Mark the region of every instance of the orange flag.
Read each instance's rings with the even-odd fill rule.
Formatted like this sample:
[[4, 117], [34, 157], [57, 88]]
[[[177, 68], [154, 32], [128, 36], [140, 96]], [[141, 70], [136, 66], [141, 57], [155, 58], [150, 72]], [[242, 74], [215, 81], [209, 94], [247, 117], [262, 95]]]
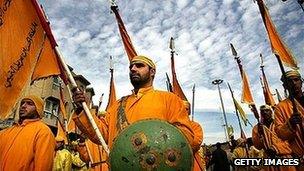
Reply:
[[72, 119], [74, 116], [72, 113], [69, 119], [67, 125], [68, 123], [67, 127], [67, 131], [68, 133], [71, 132], [77, 132], [77, 128], [75, 123], [73, 119]]
[[114, 105], [114, 103], [116, 100], [116, 95], [114, 81], [113, 73], [113, 69], [110, 69], [111, 71], [110, 70], [111, 74], [110, 87], [109, 96], [108, 103], [106, 108], [106, 112], [113, 103]]
[[[43, 15], [36, 1], [34, 0], [26, 0], [15, 2], [0, 0], [0, 8], [3, 8], [0, 18], [0, 87], [0, 119], [4, 119], [11, 114], [13, 108], [22, 96], [22, 92], [33, 80], [52, 75], [56, 75], [60, 74], [60, 70], [56, 54], [55, 56], [53, 50], [49, 44], [56, 44], [53, 40], [48, 37], [45, 31], [44, 27], [47, 26], [46, 21], [42, 20]], [[47, 66], [45, 60], [47, 59]]]
[[242, 97], [241, 102], [244, 103], [251, 105], [254, 104], [253, 98], [251, 93], [249, 83], [247, 73], [246, 75], [245, 71], [242, 71], [242, 84], [243, 82], [242, 89]]
[[180, 97], [183, 100], [188, 101], [177, 79], [177, 78], [175, 70], [174, 61], [174, 57], [171, 57], [171, 62], [172, 78], [172, 87], [173, 93]]
[[[59, 121], [58, 119], [57, 124], [57, 128], [58, 128], [56, 137], [60, 136], [64, 138], [66, 144], [68, 142], [67, 139], [67, 129], [66, 131], [67, 125], [66, 127], [67, 116], [65, 107], [64, 102], [64, 97], [63, 92], [61, 86], [60, 88], [60, 112], [61, 116], [62, 117], [58, 116]], [[63, 122], [59, 120], [61, 119], [59, 118], [62, 118]]]
[[265, 100], [265, 102], [266, 104], [271, 106], [273, 107], [275, 106], [275, 102], [274, 100], [268, 84], [268, 81], [267, 81], [265, 73], [262, 73], [263, 88], [263, 92]]
[[175, 48], [174, 44], [174, 40], [172, 36], [170, 39], [170, 46], [169, 46], [171, 50], [171, 63], [172, 79], [172, 92], [178, 96], [183, 100], [188, 102], [188, 101], [177, 79], [177, 78], [175, 70], [174, 53], [175, 53], [174, 48]]
[[272, 50], [272, 52], [276, 55], [278, 55], [282, 62], [287, 66], [292, 67], [297, 69], [297, 63], [292, 54], [283, 41], [280, 37], [276, 30], [275, 26], [272, 21], [270, 17], [269, 13], [264, 3], [263, 4], [263, 0], [257, 0], [257, 1], [262, 18], [267, 31], [271, 46]]
[[123, 43], [125, 49], [129, 59], [131, 61], [133, 57], [137, 56], [137, 54], [129, 36], [122, 20], [118, 12], [118, 7], [116, 6], [111, 6], [111, 9], [114, 13], [115, 14], [119, 29], [120, 33]]

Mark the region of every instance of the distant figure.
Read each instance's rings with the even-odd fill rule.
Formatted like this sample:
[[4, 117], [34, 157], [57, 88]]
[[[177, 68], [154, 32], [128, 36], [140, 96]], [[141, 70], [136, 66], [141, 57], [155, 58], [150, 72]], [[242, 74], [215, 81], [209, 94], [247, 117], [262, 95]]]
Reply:
[[72, 157], [70, 152], [65, 148], [64, 143], [64, 138], [59, 136], [55, 138], [56, 140], [56, 154], [54, 159], [53, 170], [54, 171], [68, 171], [72, 170]]
[[[238, 138], [240, 139], [237, 139], [237, 146], [233, 151], [232, 159], [233, 157], [233, 159], [240, 158], [248, 158], [248, 152], [246, 148], [246, 140], [242, 138]], [[235, 170], [236, 171], [248, 171], [248, 167], [244, 166], [234, 166]]]
[[48, 171], [52, 170], [53, 162], [55, 151], [55, 139], [49, 127], [44, 123], [40, 120], [43, 116], [43, 112], [44, 104], [43, 100], [39, 97], [31, 95], [24, 97], [21, 101], [19, 111], [19, 121], [9, 128], [0, 131], [0, 171], [30, 171], [35, 170]]
[[210, 164], [210, 165], [214, 164], [213, 169], [213, 171], [229, 171], [230, 169], [228, 160], [226, 152], [221, 148], [221, 143], [218, 142], [216, 145], [217, 149], [212, 153], [212, 158]]

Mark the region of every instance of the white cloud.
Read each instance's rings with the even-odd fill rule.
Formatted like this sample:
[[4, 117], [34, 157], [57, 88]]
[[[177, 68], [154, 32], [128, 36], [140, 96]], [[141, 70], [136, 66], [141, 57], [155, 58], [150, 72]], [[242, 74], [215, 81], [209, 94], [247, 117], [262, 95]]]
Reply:
[[[174, 36], [175, 40], [176, 51], [179, 55], [175, 57], [177, 76], [189, 100], [192, 95], [191, 89], [194, 82], [197, 88], [196, 95], [196, 109], [218, 111], [220, 103], [216, 87], [211, 84], [212, 80], [220, 78], [230, 83], [239, 101], [241, 93], [241, 85], [239, 71], [230, 51], [229, 42], [233, 43], [242, 61], [243, 66], [249, 76], [254, 98], [258, 106], [264, 103], [259, 78], [260, 72], [258, 55], [262, 53], [265, 60], [265, 71], [273, 92], [276, 88], [283, 92], [279, 78], [281, 74], [276, 60], [271, 51], [267, 35], [256, 3], [249, 1], [235, 1], [231, 0], [217, 1], [211, 0], [203, 1], [199, 0], [155, 1], [127, 0], [129, 1], [118, 1], [119, 11], [135, 47], [138, 53], [153, 57], [157, 64], [157, 73], [155, 83], [156, 88], [165, 89], [165, 72], [170, 72], [170, 61], [169, 38]], [[132, 88], [128, 78], [128, 61], [122, 44], [114, 14], [110, 13], [109, 2], [105, 0], [90, 0], [86, 1], [66, 0], [38, 0], [43, 4], [50, 21], [55, 37], [66, 60], [74, 69], [77, 73], [82, 74], [90, 81], [96, 92], [95, 102], [96, 104], [101, 94], [105, 92], [104, 107], [106, 103], [109, 83], [109, 55], [114, 56], [115, 77], [116, 89], [118, 97], [128, 94]], [[303, 59], [304, 50], [303, 46], [304, 42], [303, 13], [296, 1], [281, 2], [267, 1], [271, 16], [282, 38], [296, 56], [302, 71], [304, 66]], [[226, 85], [222, 83], [222, 92], [226, 110], [230, 112], [235, 111]], [[249, 112], [248, 106], [244, 105], [244, 109]], [[216, 140], [218, 135], [214, 134]]]

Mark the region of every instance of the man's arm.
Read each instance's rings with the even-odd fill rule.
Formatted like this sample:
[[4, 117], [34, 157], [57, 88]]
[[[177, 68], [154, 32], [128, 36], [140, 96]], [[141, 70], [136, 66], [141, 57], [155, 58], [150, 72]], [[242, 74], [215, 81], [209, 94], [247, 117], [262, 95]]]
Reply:
[[175, 95], [170, 95], [167, 100], [168, 100], [168, 113], [167, 118], [168, 122], [176, 126], [183, 132], [190, 144], [192, 148], [192, 149], [196, 149], [200, 144], [201, 143], [203, 138], [202, 137], [195, 141], [194, 138], [196, 133], [197, 134], [201, 134], [202, 136], [202, 130], [197, 129], [197, 132], [195, 133], [194, 132], [187, 112], [185, 107], [183, 103], [179, 97]]
[[34, 162], [35, 170], [39, 171], [46, 170], [44, 171], [52, 170], [53, 165], [53, 161], [55, 154], [55, 139], [52, 133], [48, 128], [44, 127], [42, 128], [40, 128], [40, 130], [37, 135], [36, 140], [34, 143], [34, 151], [35, 149], [34, 156]]
[[[73, 118], [74, 121], [77, 126], [81, 131], [83, 133], [93, 142], [97, 144], [101, 144], [94, 130], [89, 121], [89, 120], [83, 110], [78, 116], [76, 114]], [[100, 119], [99, 119], [94, 115], [92, 115], [94, 120], [96, 123], [102, 135], [106, 142], [107, 142], [108, 138], [108, 125], [109, 113], [107, 113], [105, 117]]]
[[[74, 115], [73, 119], [78, 128], [86, 135], [87, 135], [90, 140], [97, 144], [101, 144], [90, 122], [82, 107], [82, 102], [84, 102], [87, 100], [86, 99], [83, 92], [79, 91], [74, 91], [73, 94], [73, 99], [77, 107], [75, 111], [75, 115]], [[105, 141], [107, 142], [108, 138], [108, 127], [109, 113], [107, 113], [105, 117], [100, 119], [99, 119], [94, 115], [92, 115], [92, 116], [98, 127]]]
[[292, 127], [285, 115], [287, 115], [288, 109], [287, 103], [286, 105], [277, 106], [275, 109], [274, 113], [275, 117], [275, 126], [276, 124], [275, 130], [279, 138], [280, 138], [283, 140], [290, 140], [294, 138], [296, 134], [295, 130]]

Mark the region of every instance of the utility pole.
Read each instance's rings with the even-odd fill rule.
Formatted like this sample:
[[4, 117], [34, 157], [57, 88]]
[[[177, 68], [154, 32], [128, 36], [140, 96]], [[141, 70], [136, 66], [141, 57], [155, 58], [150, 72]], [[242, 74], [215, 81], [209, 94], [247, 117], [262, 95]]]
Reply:
[[226, 140], [229, 141], [228, 134], [228, 127], [226, 115], [224, 105], [222, 98], [220, 87], [220, 84], [224, 82], [223, 81], [222, 79], [217, 79], [213, 81], [212, 80], [212, 84], [217, 85], [219, 93], [219, 95], [221, 103], [223, 115], [224, 115], [225, 127], [224, 126], [225, 130]]

